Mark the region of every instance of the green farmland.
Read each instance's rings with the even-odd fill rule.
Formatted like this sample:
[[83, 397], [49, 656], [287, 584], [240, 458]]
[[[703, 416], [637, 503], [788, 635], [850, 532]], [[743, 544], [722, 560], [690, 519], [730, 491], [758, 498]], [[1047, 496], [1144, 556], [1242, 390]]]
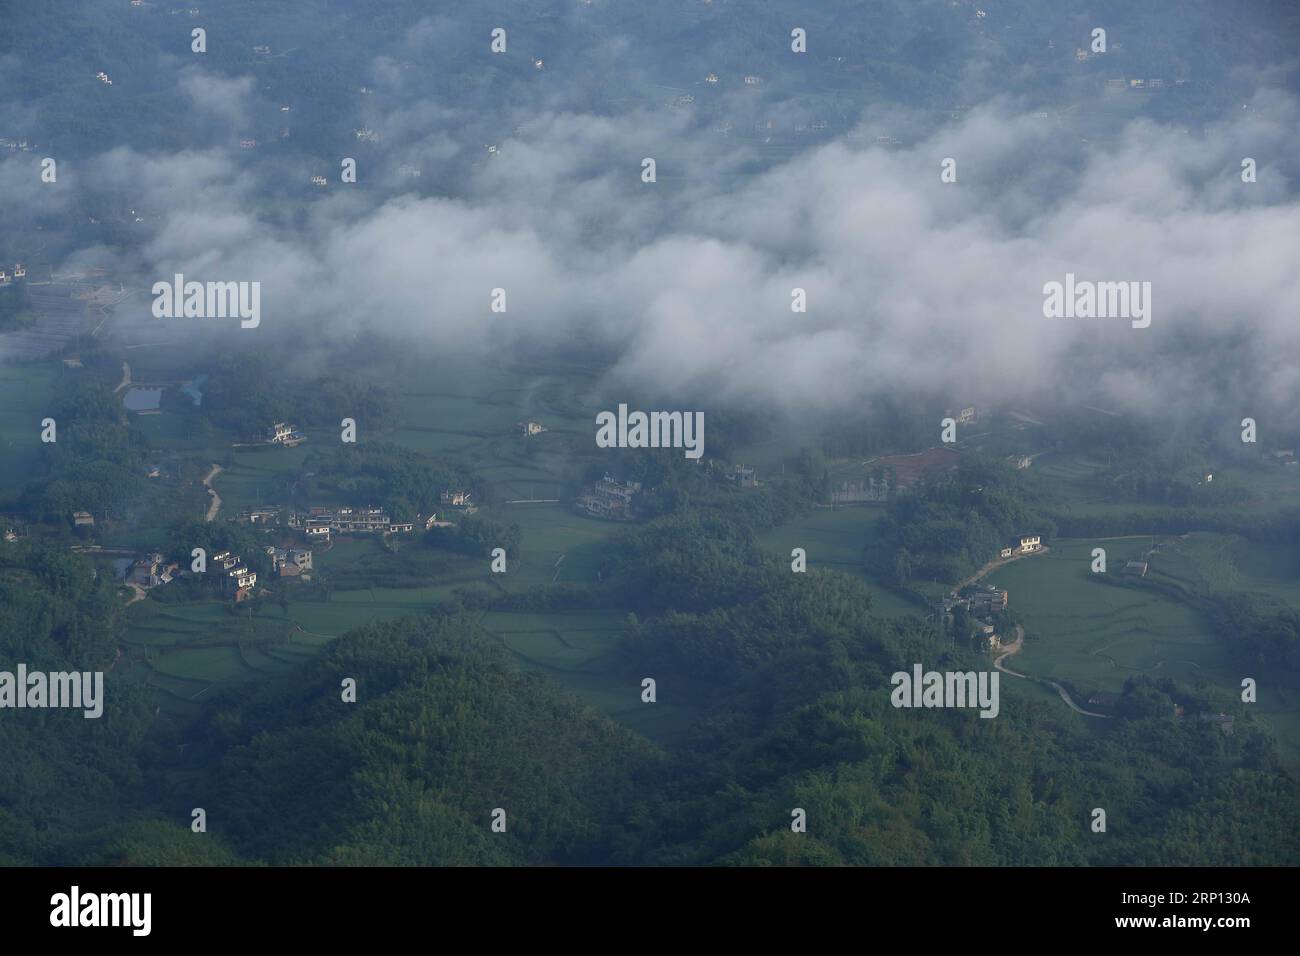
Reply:
[[1010, 591], [1010, 603], [1023, 618], [1029, 639], [1016, 661], [1016, 668], [1042, 677], [1070, 681], [1082, 688], [1119, 692], [1127, 678], [1139, 674], [1173, 677], [1187, 682], [1214, 675], [1226, 680], [1230, 669], [1224, 647], [1192, 608], [1152, 590], [1116, 587], [1098, 579], [1090, 570], [1092, 548], [1106, 548], [1109, 574], [1119, 576], [1126, 560], [1139, 558], [1152, 541], [1149, 537], [1112, 539], [1057, 539], [1048, 554], [1015, 561], [989, 574], [987, 582]]
[[[1108, 516], [1121, 519], [1136, 511], [1155, 516], [1180, 510], [1172, 506], [1136, 503], [1129, 501], [1112, 501], [1107, 497], [1102, 478], [1104, 465], [1083, 455], [1050, 453], [1037, 458], [1026, 474], [1030, 481], [1059, 500], [1070, 514], [1081, 516]], [[1275, 512], [1281, 508], [1300, 506], [1300, 468], [1223, 466], [1214, 471], [1214, 488], [1236, 486], [1249, 494], [1251, 500], [1199, 507], [1202, 511], [1250, 514]]]
[[[186, 604], [168, 604], [147, 600], [126, 609], [129, 671], [158, 691], [163, 708], [178, 714], [193, 715], [201, 702], [227, 686], [287, 671], [342, 633], [368, 623], [420, 613], [452, 599], [457, 588], [478, 587], [507, 593], [553, 582], [594, 582], [597, 549], [623, 526], [582, 517], [556, 504], [499, 505], [492, 517], [517, 522], [524, 528], [524, 554], [510, 562], [506, 575], [491, 574], [488, 561], [434, 550], [415, 540], [402, 540], [394, 553], [373, 539], [343, 539], [316, 553], [316, 576], [344, 584], [351, 580], [379, 580], [417, 568], [430, 568], [428, 584], [398, 587], [340, 587], [330, 590], [328, 600], [298, 600], [298, 590], [289, 586], [287, 604], [265, 603], [255, 612], [217, 600]], [[691, 708], [665, 700], [652, 707], [641, 702], [639, 679], [615, 668], [615, 652], [624, 631], [624, 616], [613, 612], [489, 613], [484, 624], [521, 665], [551, 676], [593, 706], [657, 739], [665, 739], [689, 727]]]
[[[1009, 590], [1009, 602], [1023, 620], [1027, 635], [1024, 649], [1009, 664], [1017, 671], [1062, 682], [1084, 694], [1097, 691], [1120, 692], [1126, 679], [1135, 676], [1170, 677], [1190, 686], [1202, 681], [1223, 692], [1236, 692], [1244, 675], [1228, 649], [1229, 635], [1215, 634], [1192, 601], [1196, 591], [1188, 590], [1184, 599], [1163, 589], [1192, 564], [1186, 537], [1162, 540], [1160, 549], [1149, 556], [1150, 570], [1143, 584], [1117, 588], [1090, 572], [1093, 548], [1105, 548], [1109, 575], [1119, 576], [1126, 561], [1141, 559], [1153, 545], [1151, 536], [1118, 538], [1053, 540], [1050, 553], [1013, 562], [989, 574], [986, 582]], [[1283, 754], [1293, 761], [1300, 761], [1300, 724], [1292, 695], [1277, 689], [1257, 703], [1257, 714], [1279, 739]], [[1209, 542], [1192, 545], [1190, 553], [1206, 563], [1216, 550]]]
[[[229, 686], [289, 671], [340, 634], [368, 623], [418, 613], [451, 596], [445, 587], [377, 589], [335, 592], [328, 602], [292, 602], [286, 610], [274, 605], [248, 617], [232, 611], [226, 603], [210, 602], [165, 607], [146, 601], [128, 610], [128, 672], [158, 691], [163, 708], [178, 715], [193, 715], [199, 703]], [[690, 727], [692, 707], [662, 698], [654, 707], [641, 702], [639, 679], [617, 663], [616, 652], [625, 628], [624, 615], [614, 612], [484, 613], [485, 627], [523, 667], [549, 675], [594, 707], [655, 739], [664, 740]]]

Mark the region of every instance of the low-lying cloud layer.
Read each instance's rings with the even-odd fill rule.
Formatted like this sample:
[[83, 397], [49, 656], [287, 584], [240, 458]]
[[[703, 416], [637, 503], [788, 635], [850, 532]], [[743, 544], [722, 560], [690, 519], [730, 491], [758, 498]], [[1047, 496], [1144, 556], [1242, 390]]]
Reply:
[[[887, 391], [982, 399], [1061, 396], [1136, 409], [1224, 410], [1229, 415], [1282, 413], [1300, 400], [1300, 277], [1296, 254], [1300, 207], [1285, 171], [1300, 146], [1297, 103], [1288, 95], [1265, 91], [1209, 136], [1136, 120], [1102, 141], [1085, 140], [1071, 115], [1029, 113], [997, 100], [899, 146], [867, 145], [907, 125], [906, 116], [869, 113], [857, 133], [774, 164], [757, 164], [753, 145], [692, 123], [685, 111], [655, 111], [614, 119], [561, 111], [517, 116], [493, 152], [454, 134], [454, 110], [437, 103], [411, 103], [375, 120], [393, 155], [421, 154], [430, 165], [455, 155], [478, 155], [461, 194], [446, 198], [392, 174], [391, 162], [362, 159], [357, 185], [339, 184], [337, 159], [321, 169], [332, 184], [299, 215], [263, 200], [309, 172], [216, 149], [161, 156], [116, 149], [68, 175], [71, 189], [132, 190], [153, 215], [139, 249], [115, 253], [113, 265], [143, 288], [178, 271], [193, 279], [261, 281], [263, 323], [256, 332], [231, 329], [231, 343], [294, 327], [324, 347], [351, 342], [357, 330], [375, 324], [416, 341], [484, 351], [586, 341], [618, 356], [612, 377], [689, 399], [707, 395], [755, 407], [826, 410], [857, 406]], [[1043, 316], [1043, 286], [1070, 273], [1082, 280], [1151, 282], [1152, 323], [1140, 330], [1124, 319], [1050, 319]], [[199, 110], [234, 126], [248, 83], [211, 84], [191, 71], [183, 78]], [[0, 161], [0, 184], [15, 184], [23, 157]], [[655, 157], [659, 182], [641, 182], [642, 158]], [[506, 289], [508, 312], [488, 311], [494, 288]], [[1242, 158], [1258, 163], [1257, 183], [1242, 182]], [[956, 183], [941, 182], [941, 161], [956, 160]], [[794, 288], [806, 290], [807, 313], [790, 310]]]

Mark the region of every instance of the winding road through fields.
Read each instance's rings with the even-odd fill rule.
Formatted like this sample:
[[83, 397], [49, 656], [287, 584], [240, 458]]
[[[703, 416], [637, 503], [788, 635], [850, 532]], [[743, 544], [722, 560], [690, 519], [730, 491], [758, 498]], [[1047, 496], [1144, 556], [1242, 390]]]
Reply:
[[[997, 670], [1008, 675], [1045, 684], [1053, 687], [1069, 708], [1082, 715], [1108, 719], [1111, 715], [1088, 711], [1077, 705], [1066, 689], [1055, 681], [1018, 672], [1003, 665], [1005, 659], [1022, 651], [1024, 640], [1024, 630], [1022, 626], [1016, 625], [1016, 639], [1001, 652], [994, 660], [994, 665]], [[1039, 550], [1028, 554], [1017, 555], [1007, 559], [997, 559], [987, 563], [973, 575], [958, 583], [954, 588], [955, 592], [975, 583], [995, 569], [1012, 561], [1048, 553], [1050, 548], [1044, 547]]]
[[215, 521], [221, 506], [221, 498], [211, 483], [223, 470], [221, 466], [214, 463], [209, 473], [203, 480], [203, 484], [212, 498], [206, 514], [205, 521], [210, 522]]
[[1044, 554], [1050, 553], [1051, 547], [1043, 546], [1039, 550], [1012, 556], [1004, 559], [1000, 558], [989, 561], [974, 574], [956, 584], [953, 589], [954, 593], [959, 592], [964, 588], [975, 583], [997, 568], [1015, 561]]
[[1022, 626], [1016, 625], [1016, 640], [1009, 645], [995, 658], [994, 663], [995, 668], [1003, 673], [1013, 676], [1046, 684], [1054, 688], [1069, 708], [1082, 715], [1101, 718], [1110, 718], [1111, 715], [1088, 711], [1077, 705], [1064, 687], [1054, 681], [1017, 672], [1003, 665], [1005, 659], [1018, 653], [1023, 647], [1024, 631]]

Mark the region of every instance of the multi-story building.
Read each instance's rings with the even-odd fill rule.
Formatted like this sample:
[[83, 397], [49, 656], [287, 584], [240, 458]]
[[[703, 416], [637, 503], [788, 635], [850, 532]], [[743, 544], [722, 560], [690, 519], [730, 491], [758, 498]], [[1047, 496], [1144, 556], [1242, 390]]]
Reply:
[[755, 470], [753, 467], [738, 464], [733, 467], [732, 473], [726, 478], [743, 488], [749, 488], [756, 487], [758, 483]]
[[257, 578], [256, 572], [247, 567], [243, 562], [239, 561], [236, 566], [226, 570], [225, 575], [227, 586], [234, 589], [254, 586]]
[[279, 516], [278, 510], [253, 510], [241, 512], [233, 519], [236, 523], [254, 525], [275, 525]]
[[589, 514], [600, 517], [627, 519], [632, 518], [632, 501], [642, 488], [641, 483], [629, 481], [620, 482], [607, 474], [602, 479], [594, 484], [591, 491], [578, 499], [578, 505]]
[[269, 427], [266, 432], [266, 442], [274, 444], [282, 444], [288, 446], [293, 446], [305, 440], [306, 436], [299, 431], [295, 425], [279, 422]]
[[267, 547], [266, 551], [272, 562], [273, 568], [279, 577], [287, 577], [298, 576], [311, 571], [313, 567], [313, 560], [312, 551], [308, 549], [292, 548], [284, 549], [273, 547]]
[[991, 587], [977, 591], [970, 596], [968, 607], [971, 614], [984, 617], [997, 613], [1006, 608], [1008, 603], [1009, 595], [1007, 590]]
[[1029, 553], [1041, 550], [1042, 545], [1040, 535], [1022, 535], [1013, 541], [1015, 553], [1020, 554]]
[[847, 504], [884, 501], [888, 500], [890, 496], [890, 485], [887, 479], [882, 476], [879, 481], [874, 477], [869, 476], [864, 479], [841, 482], [838, 489], [831, 491], [831, 504]]
[[236, 601], [241, 601], [250, 596], [257, 582], [257, 573], [246, 565], [240, 556], [228, 551], [213, 553], [211, 560], [219, 574], [223, 590], [233, 593]]
[[157, 586], [163, 582], [164, 569], [163, 565], [164, 559], [162, 553], [154, 552], [134, 562], [127, 577], [128, 582], [147, 588]]
[[331, 534], [369, 534], [406, 533], [414, 530], [414, 522], [399, 521], [395, 523], [382, 508], [342, 506], [336, 509], [313, 507], [306, 513], [295, 513], [290, 515], [288, 522], [289, 527], [300, 530], [309, 538], [328, 541]]

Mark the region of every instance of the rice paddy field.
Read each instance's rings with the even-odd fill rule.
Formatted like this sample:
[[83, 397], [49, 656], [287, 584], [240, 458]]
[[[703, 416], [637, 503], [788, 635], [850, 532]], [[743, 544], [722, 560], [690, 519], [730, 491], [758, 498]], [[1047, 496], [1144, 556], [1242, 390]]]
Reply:
[[[143, 601], [129, 609], [127, 672], [158, 692], [162, 708], [180, 717], [197, 713], [201, 704], [229, 686], [291, 671], [342, 633], [365, 624], [421, 612], [450, 596], [449, 588], [430, 587], [336, 592], [328, 602], [290, 603], [286, 609], [272, 606], [246, 618], [225, 603], [211, 602], [167, 607]], [[520, 665], [553, 678], [591, 706], [661, 742], [688, 729], [694, 710], [663, 696], [653, 708], [641, 701], [639, 679], [618, 668], [615, 657], [626, 623], [619, 612], [484, 613], [484, 626]]]
[[[449, 458], [491, 481], [497, 504], [479, 510], [484, 518], [520, 526], [524, 540], [519, 554], [508, 555], [507, 574], [491, 574], [488, 561], [431, 549], [416, 535], [395, 539], [393, 550], [370, 538], [337, 539], [328, 549], [315, 549], [316, 579], [330, 582], [328, 601], [291, 584], [284, 605], [269, 601], [254, 613], [219, 601], [172, 605], [148, 599], [126, 609], [128, 671], [158, 691], [162, 706], [178, 714], [190, 714], [225, 687], [290, 670], [335, 637], [367, 623], [423, 612], [449, 600], [461, 587], [507, 593], [546, 584], [595, 581], [599, 549], [626, 526], [583, 516], [553, 501], [574, 470], [574, 448], [591, 444], [591, 413], [580, 397], [592, 376], [579, 369], [472, 367], [449, 358], [433, 363], [408, 362], [382, 378], [394, 399], [396, 423], [379, 436], [426, 454]], [[620, 616], [604, 614], [491, 614], [486, 624], [520, 665], [550, 674], [596, 707], [653, 735], [671, 734], [690, 722], [683, 707], [641, 704], [639, 683], [604, 673], [624, 630]], [[297, 447], [232, 447], [225, 438], [205, 432], [183, 404], [136, 420], [157, 448], [226, 464], [213, 483], [222, 500], [221, 517], [279, 500], [313, 450], [338, 442], [337, 431], [305, 429], [309, 441]], [[517, 433], [516, 421], [540, 420], [548, 431], [527, 439]], [[201, 515], [209, 499], [201, 487], [194, 490], [192, 508]], [[122, 532], [122, 545], [135, 547], [138, 534]], [[163, 367], [144, 366], [144, 373], [159, 376]], [[362, 442], [374, 434], [359, 421]]]
[[[451, 598], [459, 588], [482, 588], [498, 592], [521, 591], [542, 583], [595, 581], [597, 548], [624, 526], [576, 515], [556, 504], [501, 505], [486, 512], [495, 520], [518, 522], [523, 530], [523, 554], [509, 559], [507, 574], [492, 574], [487, 560], [435, 551], [415, 539], [402, 539], [395, 554], [371, 538], [338, 539], [329, 549], [315, 551], [316, 572], [342, 584], [431, 567], [427, 585], [394, 587], [342, 587], [332, 590], [327, 601], [293, 599], [301, 592], [290, 587], [288, 605], [266, 604], [254, 613], [217, 600], [188, 604], [166, 604], [147, 599], [126, 609], [128, 672], [158, 691], [162, 707], [178, 715], [191, 714], [224, 687], [288, 671], [336, 637], [358, 626], [426, 611]], [[549, 675], [596, 708], [661, 741], [689, 727], [690, 709], [663, 699], [654, 708], [641, 702], [639, 681], [609, 672], [624, 629], [623, 616], [610, 612], [492, 613], [485, 614], [485, 626], [521, 665]]]
[[[393, 422], [358, 421], [359, 441], [378, 440], [400, 444], [420, 453], [452, 459], [491, 482], [500, 500], [559, 498], [560, 485], [572, 474], [575, 449], [592, 447], [593, 412], [585, 395], [596, 374], [576, 366], [513, 368], [465, 363], [451, 356], [428, 362], [413, 360], [357, 372], [388, 390], [394, 406]], [[136, 416], [136, 423], [162, 451], [199, 456], [214, 462], [233, 455], [234, 465], [226, 468], [217, 485], [224, 506], [237, 511], [266, 504], [279, 497], [285, 480], [298, 474], [312, 451], [338, 445], [339, 432], [331, 428], [303, 428], [308, 440], [295, 448], [252, 446], [232, 447], [230, 436], [212, 435], [183, 402], [174, 402], [157, 414]], [[547, 431], [526, 439], [518, 433], [515, 423], [528, 419], [540, 420]], [[161, 358], [155, 354], [143, 372], [156, 377], [165, 374]]]
[[1057, 539], [1047, 554], [1019, 560], [993, 571], [985, 580], [1010, 592], [1010, 603], [1023, 618], [1029, 639], [1016, 660], [1016, 669], [1044, 677], [1070, 681], [1083, 688], [1118, 692], [1127, 678], [1138, 674], [1167, 675], [1188, 682], [1205, 675], [1225, 675], [1230, 668], [1225, 649], [1194, 609], [1159, 592], [1138, 588], [1121, 588], [1107, 584], [1091, 571], [1092, 548], [1105, 548], [1109, 575], [1120, 575], [1125, 561], [1140, 558], [1150, 545], [1150, 537], [1112, 539]]
[[499, 505], [479, 513], [505, 524], [519, 524], [523, 535], [522, 554], [506, 575], [493, 575], [497, 583], [506, 590], [520, 590], [540, 584], [559, 583], [593, 583], [596, 579], [598, 555], [606, 543], [626, 530], [627, 525], [614, 521], [588, 517], [558, 503], [523, 503]]
[[[527, 368], [468, 364], [449, 354], [431, 362], [405, 358], [361, 373], [388, 388], [396, 412], [391, 423], [358, 422], [362, 442], [376, 438], [456, 462], [492, 484], [494, 503], [479, 510], [482, 517], [521, 527], [523, 542], [504, 575], [490, 573], [488, 560], [434, 551], [413, 535], [386, 548], [373, 538], [340, 539], [316, 554], [317, 579], [330, 582], [328, 598], [289, 585], [284, 603], [266, 602], [255, 614], [214, 600], [187, 605], [144, 600], [128, 607], [125, 670], [155, 690], [164, 709], [190, 715], [226, 687], [289, 672], [339, 635], [364, 624], [427, 611], [469, 588], [502, 595], [553, 583], [595, 582], [601, 554], [628, 526], [579, 514], [555, 501], [573, 481], [592, 442], [593, 409], [607, 407], [596, 370], [539, 363]], [[1085, 690], [1117, 691], [1137, 673], [1236, 687], [1240, 680], [1221, 635], [1214, 635], [1197, 609], [1195, 597], [1221, 589], [1259, 591], [1300, 607], [1300, 557], [1285, 549], [1260, 547], [1230, 535], [1195, 534], [1161, 541], [1145, 587], [1110, 587], [1089, 571], [1092, 547], [1106, 547], [1111, 574], [1152, 550], [1150, 537], [1052, 541], [1051, 553], [998, 568], [987, 580], [1008, 590], [1030, 636], [1014, 668]], [[605, 612], [489, 613], [483, 623], [520, 665], [551, 676], [597, 708], [656, 739], [667, 740], [689, 727], [693, 714], [664, 687], [655, 707], [641, 703], [638, 677], [621, 671], [617, 651], [626, 627], [621, 615]], [[309, 440], [296, 448], [233, 445], [231, 436], [214, 433], [187, 402], [164, 400], [160, 413], [133, 416], [159, 453], [225, 464], [214, 485], [222, 500], [221, 516], [281, 501], [313, 452], [339, 442], [336, 429], [305, 429]], [[875, 612], [884, 616], [924, 615], [925, 609], [870, 578], [862, 564], [883, 505], [814, 510], [760, 535], [760, 545], [784, 561], [795, 546], [806, 549], [810, 568], [852, 574], [869, 590]], [[38, 426], [70, 373], [57, 364], [0, 368], [0, 439], [6, 443], [0, 479], [9, 488], [22, 484], [39, 453]], [[143, 550], [159, 546], [178, 518], [203, 515], [210, 499], [197, 480], [151, 483], [148, 499], [129, 521], [102, 523], [96, 538], [107, 547]], [[1081, 455], [1050, 452], [1037, 457], [1027, 474], [1073, 514], [1125, 517], [1135, 506], [1105, 501], [1099, 489], [1101, 463]], [[1223, 469], [1216, 479], [1248, 484], [1258, 500], [1236, 511], [1300, 503], [1300, 477], [1294, 469]], [[1280, 738], [1285, 753], [1300, 761], [1300, 703], [1273, 695], [1262, 694], [1258, 712]], [[193, 377], [168, 368], [167, 350], [144, 350], [131, 356], [135, 382], [168, 382]], [[994, 424], [974, 439], [982, 449], [1034, 453], [1034, 435]], [[779, 467], [789, 448], [774, 440], [745, 449], [738, 456], [767, 473]], [[1008, 693], [1056, 696], [1042, 685], [1008, 679]], [[525, 439], [515, 425], [528, 418], [543, 423], [547, 431]], [[916, 589], [937, 596], [952, 582], [923, 582]], [[854, 461], [844, 476], [861, 477], [862, 463]]]
[[[1227, 649], [1231, 636], [1216, 634], [1190, 599], [1216, 577], [1228, 542], [1211, 540], [1224, 537], [1205, 535], [1153, 540], [1150, 536], [1088, 539], [1056, 539], [1047, 554], [1015, 561], [990, 573], [984, 581], [1009, 590], [1009, 603], [1022, 618], [1028, 638], [1011, 665], [1017, 671], [1066, 683], [1084, 693], [1099, 691], [1119, 692], [1127, 678], [1143, 674], [1156, 679], [1166, 675], [1190, 686], [1202, 680], [1222, 690], [1237, 689], [1244, 674]], [[1295, 695], [1274, 688], [1266, 700], [1262, 694], [1255, 713], [1277, 737], [1283, 754], [1293, 762], [1300, 762], [1300, 723]], [[1127, 560], [1148, 559], [1150, 567], [1146, 580], [1134, 587], [1115, 587], [1091, 572], [1092, 549], [1105, 548], [1108, 574], [1118, 576]], [[1278, 577], [1272, 578], [1277, 593], [1295, 592]], [[1161, 585], [1172, 584], [1188, 588], [1184, 598]], [[1153, 542], [1161, 547], [1151, 554]]]
[[222, 686], [286, 672], [306, 654], [293, 640], [307, 645], [310, 639], [299, 634], [289, 638], [286, 622], [259, 616], [241, 616], [225, 603], [209, 602], [180, 605], [164, 605], [148, 600], [133, 605], [126, 611], [125, 673], [156, 692], [160, 706], [174, 715], [191, 716]]
[[1210, 533], [1195, 533], [1183, 536], [1163, 553], [1153, 567], [1158, 579], [1180, 588], [1190, 595], [1209, 594], [1225, 591], [1246, 591], [1263, 593], [1300, 610], [1300, 553], [1282, 546], [1251, 542], [1239, 536]]
[[[561, 484], [572, 471], [575, 450], [593, 447], [593, 403], [584, 399], [596, 375], [580, 367], [553, 368], [543, 365], [525, 368], [485, 367], [445, 361], [431, 368], [418, 364], [384, 381], [393, 390], [398, 426], [383, 437], [425, 454], [450, 457], [491, 482], [500, 500], [558, 498]], [[525, 439], [516, 429], [516, 422], [532, 419], [541, 422], [547, 431]]]
[[[1070, 513], [1085, 516], [1111, 516], [1122, 518], [1136, 511], [1153, 515], [1181, 510], [1173, 507], [1108, 501], [1101, 486], [1102, 463], [1083, 455], [1050, 453], [1037, 458], [1027, 473], [1031, 481], [1060, 498]], [[1201, 510], [1237, 513], [1266, 513], [1289, 507], [1300, 507], [1300, 468], [1226, 466], [1214, 470], [1215, 487], [1234, 485], [1247, 489], [1253, 496], [1253, 500], [1237, 503], [1226, 503], [1220, 508], [1206, 507]]]

